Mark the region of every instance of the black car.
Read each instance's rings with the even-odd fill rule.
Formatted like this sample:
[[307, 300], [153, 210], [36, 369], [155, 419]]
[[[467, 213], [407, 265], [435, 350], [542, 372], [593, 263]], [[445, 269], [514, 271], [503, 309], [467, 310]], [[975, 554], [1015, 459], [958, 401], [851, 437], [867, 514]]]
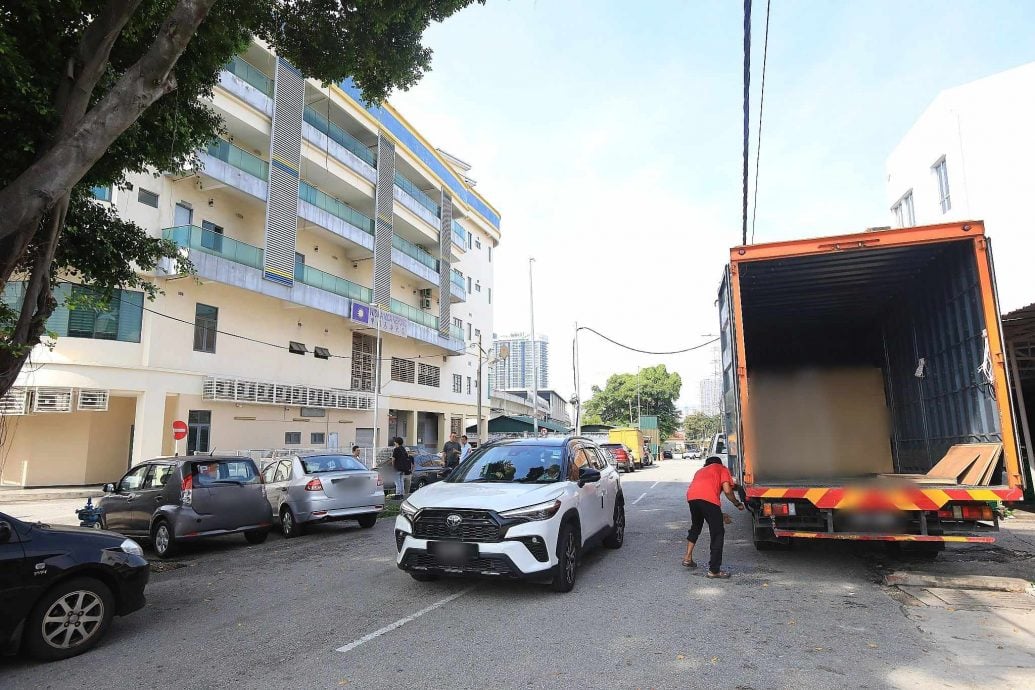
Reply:
[[[413, 455], [414, 465], [409, 484], [411, 493], [428, 484], [438, 481], [449, 475], [443, 460], [439, 455], [424, 451]], [[390, 457], [376, 468], [384, 484], [386, 493], [398, 493], [395, 489], [395, 471]]]
[[103, 637], [115, 615], [126, 615], [145, 606], [144, 589], [149, 577], [149, 568], [138, 543], [117, 533], [87, 528], [26, 523], [0, 512], [0, 651], [16, 651], [19, 647], [38, 660], [55, 660], [70, 657], [88, 651]]

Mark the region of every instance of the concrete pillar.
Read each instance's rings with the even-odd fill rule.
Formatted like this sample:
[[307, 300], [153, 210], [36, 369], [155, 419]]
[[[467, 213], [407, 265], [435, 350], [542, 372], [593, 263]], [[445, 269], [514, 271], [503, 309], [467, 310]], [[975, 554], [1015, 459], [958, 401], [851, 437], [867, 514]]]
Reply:
[[157, 391], [151, 390], [141, 393], [136, 400], [134, 423], [132, 463], [136, 464], [162, 455], [163, 439], [166, 434], [171, 435], [173, 430], [165, 428], [165, 414], [166, 392], [162, 390]]
[[400, 422], [400, 426], [405, 428], [406, 432], [404, 436], [405, 444], [410, 445], [416, 444], [416, 439], [418, 434], [416, 412], [408, 410], [398, 410], [397, 412]]

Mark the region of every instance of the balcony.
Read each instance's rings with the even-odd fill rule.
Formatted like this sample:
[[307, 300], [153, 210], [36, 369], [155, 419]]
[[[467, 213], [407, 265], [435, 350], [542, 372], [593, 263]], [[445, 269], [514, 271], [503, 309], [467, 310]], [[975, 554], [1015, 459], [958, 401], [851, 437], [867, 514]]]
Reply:
[[262, 159], [249, 153], [222, 139], [215, 139], [207, 148], [200, 152], [202, 171], [205, 175], [245, 192], [263, 201], [267, 199], [269, 164]]
[[396, 171], [393, 190], [394, 198], [405, 207], [423, 219], [438, 230], [439, 226], [440, 207], [438, 203], [427, 194], [418, 188], [416, 184]]
[[392, 299], [389, 306], [392, 313], [402, 316], [409, 321], [408, 336], [442, 348], [450, 352], [459, 353], [465, 348], [461, 330], [451, 325], [449, 336], [443, 337], [438, 331], [438, 318], [429, 313], [396, 300]]
[[272, 118], [273, 110], [273, 81], [258, 69], [238, 56], [235, 56], [226, 66], [219, 76], [219, 83], [221, 87], [241, 100], [247, 103], [257, 110]]
[[452, 223], [452, 243], [454, 247], [460, 250], [460, 252], [466, 252], [467, 248], [467, 234], [463, 227], [455, 220]]
[[425, 250], [397, 235], [393, 235], [392, 242], [393, 247], [392, 256], [393, 263], [403, 268], [434, 286], [439, 287], [439, 260]]
[[304, 181], [300, 181], [299, 193], [300, 199], [299, 214], [302, 218], [328, 230], [336, 235], [368, 250], [373, 252], [374, 236], [374, 221], [360, 213], [347, 204], [323, 192]]
[[371, 183], [376, 183], [376, 157], [374, 152], [353, 136], [310, 107], [306, 107], [304, 111], [303, 136], [317, 147], [330, 153], [333, 157], [358, 173]]
[[406, 318], [413, 322], [438, 331], [438, 317], [416, 307], [408, 305], [393, 298], [390, 303], [390, 311], [398, 315]]
[[466, 301], [467, 297], [464, 276], [456, 270], [452, 269], [450, 277], [450, 294], [451, 302], [455, 304]]
[[[195, 226], [178, 226], [163, 230], [163, 238], [172, 241], [186, 251], [197, 272], [199, 278], [237, 287], [347, 318], [351, 312], [351, 299], [360, 299], [368, 303], [370, 299], [370, 290], [344, 279], [308, 266], [298, 266], [295, 283], [292, 288], [263, 279], [263, 249]], [[174, 274], [175, 269], [171, 260], [164, 260], [161, 267], [166, 274]]]

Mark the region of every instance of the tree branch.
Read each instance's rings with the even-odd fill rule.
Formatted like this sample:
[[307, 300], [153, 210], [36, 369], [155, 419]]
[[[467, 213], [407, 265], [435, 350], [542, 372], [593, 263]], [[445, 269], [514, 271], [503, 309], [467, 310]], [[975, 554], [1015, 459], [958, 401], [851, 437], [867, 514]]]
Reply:
[[25, 223], [44, 214], [76, 184], [103, 155], [110, 145], [137, 120], [148, 107], [177, 86], [172, 69], [216, 0], [179, 0], [164, 22], [152, 46], [116, 83], [113, 88], [84, 115], [69, 135], [57, 140], [45, 154], [0, 192], [0, 215], [5, 221], [0, 227], [0, 239], [18, 231]]

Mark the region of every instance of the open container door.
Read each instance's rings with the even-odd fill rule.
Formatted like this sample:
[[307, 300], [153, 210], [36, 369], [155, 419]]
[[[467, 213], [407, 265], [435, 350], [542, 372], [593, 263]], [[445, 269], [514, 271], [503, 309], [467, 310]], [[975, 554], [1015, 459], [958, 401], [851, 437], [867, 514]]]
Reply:
[[718, 295], [718, 302], [720, 322], [720, 345], [722, 385], [721, 414], [724, 430], [728, 455], [728, 468], [738, 485], [742, 487], [750, 478], [745, 476], [743, 458], [741, 414], [739, 388], [740, 384], [736, 343], [735, 316], [733, 293], [733, 278], [730, 266], [727, 265]]

